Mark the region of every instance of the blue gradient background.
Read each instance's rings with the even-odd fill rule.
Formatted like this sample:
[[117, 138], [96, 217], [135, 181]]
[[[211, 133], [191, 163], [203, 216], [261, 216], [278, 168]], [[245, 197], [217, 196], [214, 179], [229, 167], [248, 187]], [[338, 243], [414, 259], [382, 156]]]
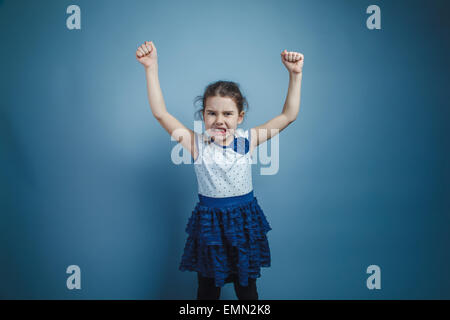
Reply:
[[[152, 116], [148, 105], [144, 69], [135, 59], [135, 50], [145, 39], [154, 41], [159, 53], [159, 73], [166, 106], [181, 121], [193, 129], [194, 111], [193, 100], [211, 82], [221, 79], [238, 81], [251, 106], [242, 127], [251, 128], [277, 115], [282, 109], [287, 92], [288, 74], [280, 60], [281, 50], [302, 52], [305, 56], [301, 108], [297, 121], [280, 134], [280, 171], [274, 176], [259, 175], [260, 164], [253, 166], [255, 193], [273, 228], [268, 235], [272, 252], [272, 267], [263, 269], [258, 284], [260, 299], [450, 299], [449, 112], [449, 1], [240, 1], [5, 1], [0, 1], [0, 102], [0, 299], [195, 299], [197, 285], [195, 273], [177, 271], [187, 233], [183, 231], [197, 199], [197, 183], [192, 165], [174, 165], [169, 155], [175, 144]], [[66, 267], [72, 264], [80, 265], [82, 290], [66, 289]], [[66, 8], [72, 4], [80, 5], [82, 30], [66, 29]], [[380, 5], [382, 30], [366, 29], [366, 8], [372, 4]], [[381, 267], [381, 290], [366, 289], [366, 268], [373, 263]], [[221, 299], [236, 299], [231, 283], [223, 288]]]

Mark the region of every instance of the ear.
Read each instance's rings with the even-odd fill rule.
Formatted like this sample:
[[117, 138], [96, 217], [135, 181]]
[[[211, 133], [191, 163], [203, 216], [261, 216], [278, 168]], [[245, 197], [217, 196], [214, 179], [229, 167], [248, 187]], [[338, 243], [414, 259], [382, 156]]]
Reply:
[[239, 116], [238, 119], [238, 124], [241, 124], [242, 123], [244, 119], [245, 111], [242, 111]]

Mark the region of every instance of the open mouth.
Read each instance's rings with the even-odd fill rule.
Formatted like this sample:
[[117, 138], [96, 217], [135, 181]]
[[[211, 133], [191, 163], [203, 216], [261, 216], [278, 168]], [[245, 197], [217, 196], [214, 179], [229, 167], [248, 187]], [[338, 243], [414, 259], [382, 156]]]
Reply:
[[221, 135], [225, 135], [227, 130], [223, 128], [213, 128], [212, 131], [213, 133]]

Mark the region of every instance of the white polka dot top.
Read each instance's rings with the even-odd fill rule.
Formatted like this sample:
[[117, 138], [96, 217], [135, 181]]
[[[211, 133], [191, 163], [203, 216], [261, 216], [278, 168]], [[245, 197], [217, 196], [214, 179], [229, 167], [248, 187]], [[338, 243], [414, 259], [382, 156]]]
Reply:
[[227, 146], [223, 146], [216, 142], [212, 142], [208, 141], [207, 135], [195, 132], [195, 141], [198, 152], [198, 157], [193, 161], [198, 183], [198, 193], [205, 196], [219, 198], [243, 195], [248, 193], [253, 190], [252, 181], [252, 160], [250, 152], [250, 131], [236, 128], [234, 140]]

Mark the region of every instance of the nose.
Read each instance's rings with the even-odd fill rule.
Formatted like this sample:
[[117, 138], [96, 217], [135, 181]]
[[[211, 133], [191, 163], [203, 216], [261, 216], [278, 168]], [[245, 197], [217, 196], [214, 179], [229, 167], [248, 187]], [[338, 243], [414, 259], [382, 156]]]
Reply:
[[220, 116], [219, 116], [216, 121], [216, 126], [224, 125], [223, 124], [223, 122]]

